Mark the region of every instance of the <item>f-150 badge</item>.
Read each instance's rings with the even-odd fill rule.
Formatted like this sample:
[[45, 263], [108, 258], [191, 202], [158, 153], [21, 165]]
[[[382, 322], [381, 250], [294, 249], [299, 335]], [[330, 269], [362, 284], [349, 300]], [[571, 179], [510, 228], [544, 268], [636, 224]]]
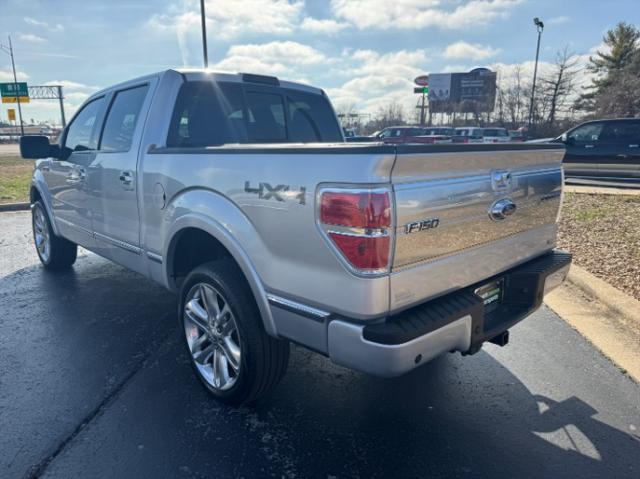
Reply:
[[430, 218], [424, 220], [412, 222], [408, 223], [404, 225], [404, 233], [409, 234], [418, 232], [430, 229], [437, 228], [440, 222], [439, 218]]
[[282, 202], [291, 199], [298, 200], [299, 204], [304, 205], [306, 200], [306, 188], [301, 186], [299, 190], [292, 190], [290, 186], [281, 184], [272, 187], [269, 183], [264, 182], [260, 182], [257, 188], [251, 187], [250, 181], [245, 181], [244, 190], [247, 193], [257, 194], [259, 199], [269, 200], [272, 199]]

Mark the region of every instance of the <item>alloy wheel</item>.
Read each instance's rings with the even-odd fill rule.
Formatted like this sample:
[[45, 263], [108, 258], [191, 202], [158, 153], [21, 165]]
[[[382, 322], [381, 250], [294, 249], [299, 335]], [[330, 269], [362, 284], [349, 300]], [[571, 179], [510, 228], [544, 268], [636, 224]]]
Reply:
[[219, 390], [228, 390], [235, 384], [240, 374], [241, 362], [240, 336], [235, 319], [227, 302], [222, 294], [218, 290], [208, 283], [197, 283], [190, 290], [185, 299], [183, 320], [188, 347], [195, 365], [202, 378], [213, 388]]

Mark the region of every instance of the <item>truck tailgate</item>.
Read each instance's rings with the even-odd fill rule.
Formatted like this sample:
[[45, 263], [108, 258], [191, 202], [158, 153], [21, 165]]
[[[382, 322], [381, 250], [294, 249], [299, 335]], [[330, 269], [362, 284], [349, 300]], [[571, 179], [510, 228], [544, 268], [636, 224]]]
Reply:
[[392, 180], [396, 205], [396, 241], [392, 271], [391, 310], [415, 303], [480, 281], [552, 248], [555, 244], [555, 224], [561, 201], [563, 146], [508, 144], [504, 145], [483, 145], [399, 146], [392, 174]]

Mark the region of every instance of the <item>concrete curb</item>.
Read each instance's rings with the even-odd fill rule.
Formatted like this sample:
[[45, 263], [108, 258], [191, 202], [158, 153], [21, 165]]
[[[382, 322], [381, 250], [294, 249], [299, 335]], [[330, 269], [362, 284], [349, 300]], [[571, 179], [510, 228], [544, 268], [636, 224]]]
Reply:
[[12, 203], [0, 204], [0, 212], [13, 211], [20, 211], [29, 210], [30, 208], [30, 203], [28, 202], [21, 202], [17, 203]]
[[570, 272], [564, 284], [545, 297], [545, 304], [553, 310], [562, 319], [599, 350], [636, 382], [640, 383], [640, 302], [622, 292], [578, 266], [572, 265]]
[[640, 325], [640, 302], [612, 286], [608, 283], [585, 270], [574, 264], [571, 267], [567, 280], [572, 283], [603, 304], [613, 311], [630, 321]]
[[600, 187], [581, 185], [564, 185], [564, 191], [567, 193], [607, 195], [636, 196], [640, 195], [640, 188], [627, 188], [605, 187]]

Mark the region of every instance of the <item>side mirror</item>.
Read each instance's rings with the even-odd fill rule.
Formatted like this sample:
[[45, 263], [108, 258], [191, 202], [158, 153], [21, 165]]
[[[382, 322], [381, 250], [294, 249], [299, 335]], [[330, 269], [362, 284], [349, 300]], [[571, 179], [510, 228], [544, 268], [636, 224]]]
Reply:
[[567, 133], [563, 133], [560, 138], [560, 141], [565, 144], [569, 145], [573, 145], [575, 142], [574, 138], [567, 135]]
[[59, 157], [59, 149], [58, 145], [50, 145], [48, 137], [41, 135], [29, 135], [20, 137], [20, 152], [23, 159], [39, 159], [51, 157]]

